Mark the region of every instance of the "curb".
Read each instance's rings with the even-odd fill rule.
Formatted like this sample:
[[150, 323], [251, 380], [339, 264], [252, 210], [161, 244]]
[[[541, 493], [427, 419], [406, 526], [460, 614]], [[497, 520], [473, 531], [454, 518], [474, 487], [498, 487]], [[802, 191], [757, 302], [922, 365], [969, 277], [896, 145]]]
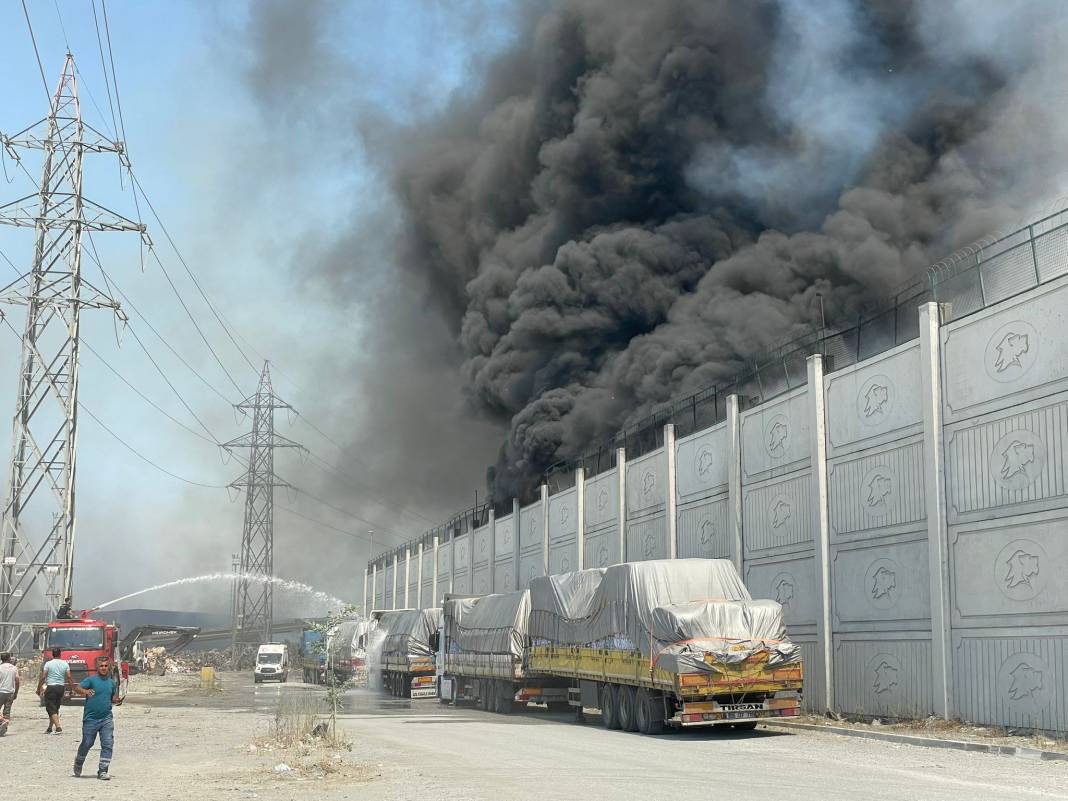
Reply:
[[765, 724], [774, 727], [818, 732], [932, 748], [957, 750], [984, 753], [1043, 761], [1068, 761], [1068, 753], [1048, 751], [1025, 747], [983, 743], [972, 741], [952, 740], [856, 729], [826, 725], [778, 721]]

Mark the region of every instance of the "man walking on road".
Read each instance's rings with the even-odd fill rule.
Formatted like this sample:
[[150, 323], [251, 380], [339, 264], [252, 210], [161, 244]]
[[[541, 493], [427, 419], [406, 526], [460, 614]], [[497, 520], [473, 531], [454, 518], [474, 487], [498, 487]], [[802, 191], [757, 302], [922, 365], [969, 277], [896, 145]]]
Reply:
[[113, 752], [114, 732], [112, 706], [122, 704], [117, 682], [110, 677], [110, 662], [107, 657], [98, 657], [96, 664], [97, 673], [81, 681], [75, 691], [79, 695], [87, 698], [83, 712], [82, 737], [73, 766], [73, 775], [79, 778], [82, 774], [82, 768], [89, 751], [93, 746], [99, 733], [100, 739], [100, 757], [97, 774], [97, 779], [106, 780], [110, 778], [108, 771]]
[[6, 733], [10, 721], [12, 704], [17, 697], [20, 685], [20, 681], [17, 669], [12, 660], [11, 653], [0, 653], [0, 736]]
[[64, 696], [65, 689], [69, 686], [73, 695], [75, 691], [68, 663], [60, 658], [61, 648], [52, 648], [53, 658], [44, 663], [40, 672], [37, 690], [37, 694], [43, 698], [49, 719], [49, 725], [45, 733], [50, 735], [53, 731], [57, 734], [62, 732], [60, 721], [59, 712]]

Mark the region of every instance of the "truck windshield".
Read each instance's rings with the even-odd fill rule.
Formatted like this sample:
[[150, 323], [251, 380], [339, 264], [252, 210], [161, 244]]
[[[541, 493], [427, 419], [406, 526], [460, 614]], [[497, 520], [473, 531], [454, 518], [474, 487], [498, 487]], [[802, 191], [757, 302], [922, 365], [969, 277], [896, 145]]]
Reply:
[[66, 628], [48, 628], [46, 650], [57, 647], [65, 650], [76, 649], [99, 649], [103, 647], [103, 629], [90, 627], [76, 628]]
[[272, 665], [280, 664], [282, 660], [282, 654], [277, 653], [258, 654], [258, 663]]

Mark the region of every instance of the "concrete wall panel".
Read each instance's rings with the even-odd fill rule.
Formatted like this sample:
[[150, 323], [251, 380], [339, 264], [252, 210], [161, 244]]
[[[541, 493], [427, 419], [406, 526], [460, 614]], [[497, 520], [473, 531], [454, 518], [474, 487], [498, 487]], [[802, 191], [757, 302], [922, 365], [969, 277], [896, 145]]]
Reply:
[[983, 631], [972, 630], [959, 633], [954, 636], [956, 705], [959, 717], [980, 724], [1062, 731], [1068, 730], [1068, 646], [1068, 637], [1063, 629], [1044, 636], [1019, 636], [1018, 631], [1002, 629]]
[[471, 558], [471, 534], [466, 534], [452, 540], [452, 544], [454, 551], [454, 568], [457, 578], [461, 575], [467, 576]]
[[728, 527], [728, 498], [724, 493], [714, 498], [699, 501], [679, 509], [678, 521], [678, 558], [698, 557], [703, 558], [729, 558], [731, 554], [731, 545]]
[[477, 595], [485, 595], [492, 592], [491, 582], [492, 578], [491, 568], [488, 564], [475, 568], [473, 575], [473, 593]]
[[577, 537], [578, 521], [577, 489], [573, 488], [549, 498], [549, 532], [550, 544], [572, 541]]
[[515, 543], [514, 538], [515, 534], [514, 527], [514, 521], [512, 516], [508, 516], [500, 518], [495, 521], [495, 554], [499, 557], [502, 555], [511, 555], [514, 551]]
[[903, 628], [930, 628], [930, 586], [928, 545], [925, 539], [902, 542], [884, 542], [834, 549], [832, 560], [834, 623], [837, 631], [840, 625], [854, 624], [858, 628], [878, 623], [884, 628], [891, 624]]
[[618, 532], [612, 528], [595, 533], [587, 534], [584, 540], [584, 556], [583, 563], [585, 568], [592, 568], [605, 567], [622, 561], [619, 551], [619, 543]]
[[515, 575], [512, 558], [507, 560], [501, 561], [495, 563], [493, 592], [498, 593], [514, 591], [516, 587], [515, 582]]
[[836, 636], [834, 653], [835, 681], [835, 700], [838, 711], [847, 714], [879, 715], [894, 718], [922, 719], [933, 713], [933, 702], [930, 677], [932, 668], [930, 634], [906, 636], [887, 635], [873, 640], [866, 635]]
[[1041, 287], [1017, 298], [949, 324], [943, 329], [944, 356], [943, 367], [947, 420], [954, 420], [1002, 408], [1012, 403], [1022, 403], [1052, 392], [1068, 389], [1068, 283], [1060, 282], [1050, 287]]
[[774, 476], [778, 476], [808, 466], [811, 447], [810, 422], [810, 406], [805, 386], [781, 398], [764, 404], [741, 414], [742, 467], [743, 482], [748, 483]]
[[676, 445], [677, 461], [677, 496], [683, 502], [725, 491], [728, 479], [729, 454], [726, 424], [722, 423], [711, 428], [678, 440]]
[[452, 569], [452, 540], [439, 544], [438, 557], [438, 589], [439, 595], [451, 591]]
[[474, 548], [472, 556], [474, 567], [488, 566], [492, 555], [491, 550], [491, 546], [492, 532], [488, 525], [475, 530], [473, 534], [474, 544]]
[[596, 476], [586, 481], [586, 491], [584, 509], [586, 531], [593, 531], [616, 523], [618, 518], [618, 488], [619, 480], [616, 468]]
[[743, 487], [743, 506], [746, 554], [754, 554], [762, 552], [798, 550], [811, 546], [815, 537], [816, 513], [809, 471], [783, 479], [777, 479], [754, 488]]
[[804, 686], [802, 700], [802, 708], [818, 712], [824, 709], [823, 699], [825, 695], [825, 685], [823, 665], [823, 655], [814, 635], [796, 634], [789, 632], [791, 637], [799, 646], [801, 651], [804, 674]]
[[826, 381], [828, 420], [827, 431], [829, 454], [832, 458], [862, 448], [867, 448], [919, 432], [922, 421], [918, 342], [913, 341], [846, 369], [828, 375]]
[[520, 553], [530, 553], [536, 551], [541, 554], [543, 547], [542, 506], [540, 501], [520, 510]]
[[549, 553], [549, 575], [557, 575], [575, 570], [578, 564], [578, 548], [577, 543], [573, 537], [569, 542], [551, 545]]
[[1068, 625], [1068, 584], [1063, 579], [1068, 573], [1068, 520], [1063, 511], [1057, 515], [1036, 515], [991, 521], [955, 528], [951, 533], [951, 574], [953, 625], [959, 627], [1002, 625], [1007, 626]]
[[628, 462], [626, 474], [627, 500], [627, 517], [638, 515], [662, 508], [666, 502], [667, 466], [664, 449], [660, 448], [635, 460]]
[[667, 537], [667, 522], [665, 514], [661, 512], [638, 520], [628, 520], [626, 536], [626, 555], [627, 561], [643, 561], [653, 559], [666, 559], [669, 555]]
[[923, 445], [919, 439], [878, 452], [868, 452], [832, 463], [828, 469], [830, 504], [830, 533], [833, 540], [858, 535], [887, 534], [924, 530], [926, 517], [924, 484]]
[[753, 598], [773, 599], [783, 605], [784, 619], [787, 626], [816, 625], [819, 606], [819, 593], [814, 558], [810, 555], [778, 561], [765, 561], [745, 564], [745, 582]]
[[1005, 414], [995, 414], [947, 427], [945, 438], [950, 522], [989, 516], [991, 512], [1009, 514], [1063, 507], [1068, 493], [1068, 397], [1036, 404]]
[[519, 575], [520, 585], [520, 589], [527, 589], [532, 579], [537, 576], [545, 575], [542, 553], [532, 555], [524, 556], [520, 558], [520, 570]]

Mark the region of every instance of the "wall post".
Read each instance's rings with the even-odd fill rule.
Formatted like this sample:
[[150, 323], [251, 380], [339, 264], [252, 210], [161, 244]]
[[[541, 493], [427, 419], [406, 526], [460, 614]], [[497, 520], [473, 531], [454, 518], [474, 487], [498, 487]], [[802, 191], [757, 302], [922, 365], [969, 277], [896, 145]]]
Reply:
[[393, 557], [393, 576], [394, 580], [392, 589], [391, 604], [391, 609], [397, 609], [397, 590], [399, 567], [399, 554], [395, 550]]
[[727, 436], [728, 482], [728, 536], [732, 561], [744, 580], [744, 557], [742, 487], [740, 420], [739, 414], [740, 408], [739, 395], [733, 394], [727, 397]]
[[423, 608], [422, 599], [423, 566], [424, 548], [424, 543], [420, 541], [417, 552], [417, 571], [416, 594], [416, 608]]
[[542, 514], [542, 530], [543, 544], [542, 548], [543, 556], [543, 575], [549, 575], [549, 492], [547, 484], [540, 485], [540, 494]]
[[618, 492], [618, 513], [619, 562], [627, 562], [626, 545], [626, 521], [627, 517], [626, 488], [626, 453], [625, 448], [616, 449]]
[[431, 606], [435, 607], [438, 606], [439, 592], [439, 536], [435, 534], [433, 537], [433, 562], [432, 585], [432, 591]]
[[577, 553], [576, 570], [584, 570], [585, 513], [585, 471], [583, 467], [578, 467], [575, 471], [576, 503], [576, 533]]
[[677, 459], [675, 444], [675, 428], [674, 424], [669, 423], [664, 425], [664, 445], [667, 462], [667, 478], [665, 490], [665, 511], [667, 524], [666, 528], [668, 539], [668, 558], [675, 559], [678, 553], [677, 532]]
[[816, 497], [816, 519], [815, 556], [819, 597], [819, 607], [817, 621], [817, 641], [822, 652], [824, 667], [825, 696], [823, 700], [826, 711], [834, 710], [832, 605], [828, 476], [827, 456], [825, 387], [822, 356], [815, 353], [807, 358], [808, 385], [807, 389], [810, 402], [812, 447], [811, 452], [812, 479]]
[[930, 302], [919, 306], [921, 383], [923, 415], [924, 476], [931, 590], [932, 657], [934, 708], [939, 717], [948, 718], [955, 716], [953, 700], [951, 622], [949, 588], [949, 554], [946, 498], [941, 361], [940, 315], [938, 303]]
[[410, 600], [409, 596], [410, 592], [411, 549], [406, 545], [405, 552], [405, 571], [404, 594], [404, 609], [410, 608]]

